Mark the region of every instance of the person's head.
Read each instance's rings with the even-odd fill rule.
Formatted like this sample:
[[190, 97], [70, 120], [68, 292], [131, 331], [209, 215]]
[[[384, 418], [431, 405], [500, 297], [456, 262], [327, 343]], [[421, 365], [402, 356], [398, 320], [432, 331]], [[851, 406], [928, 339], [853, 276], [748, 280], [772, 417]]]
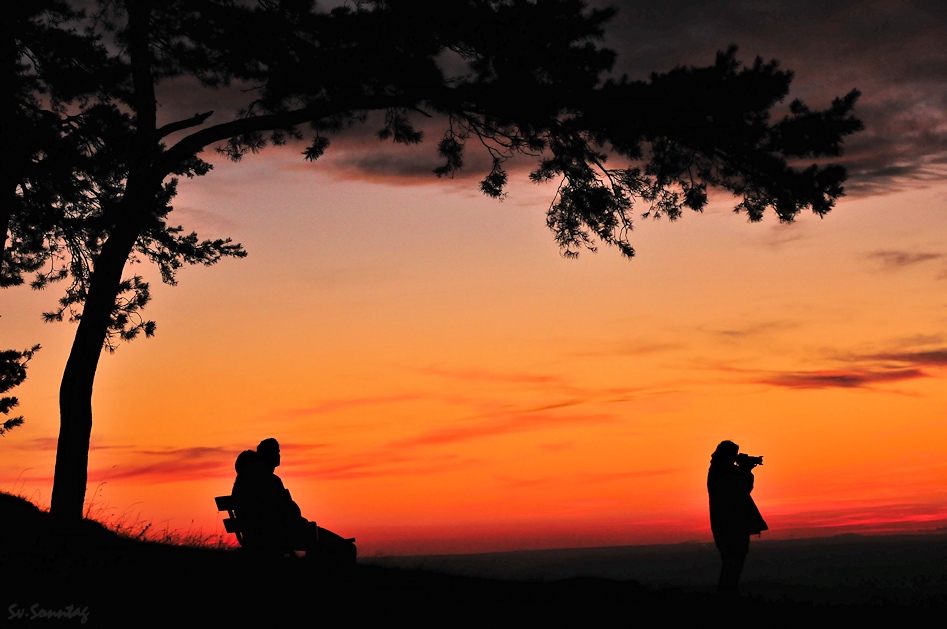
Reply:
[[718, 465], [735, 464], [739, 450], [739, 446], [733, 442], [728, 440], [726, 440], [719, 443], [712, 456], [712, 464]]
[[280, 465], [280, 451], [278, 441], [274, 438], [267, 438], [260, 442], [256, 451], [261, 461], [265, 464], [274, 468], [274, 469]]
[[254, 450], [247, 450], [240, 453], [236, 459], [235, 464], [235, 470], [238, 475], [247, 473], [247, 472], [252, 470], [254, 464], [258, 462], [259, 455]]

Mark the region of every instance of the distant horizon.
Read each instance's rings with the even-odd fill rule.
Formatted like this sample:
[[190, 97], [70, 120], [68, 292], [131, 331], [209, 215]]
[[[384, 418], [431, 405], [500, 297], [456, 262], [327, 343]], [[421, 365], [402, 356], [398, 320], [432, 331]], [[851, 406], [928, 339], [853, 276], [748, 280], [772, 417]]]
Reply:
[[[539, 548], [448, 553], [418, 554], [404, 555], [400, 554], [371, 556], [366, 558], [369, 562], [373, 558], [402, 557], [406, 558], [417, 557], [459, 557], [471, 555], [497, 555], [523, 553], [586, 551], [618, 549], [660, 549], [666, 547], [689, 546], [705, 546], [715, 551], [713, 539], [653, 543]], [[751, 547], [760, 544], [777, 544], [789, 542], [809, 542], [818, 543], [851, 540], [867, 541], [865, 542], [924, 537], [938, 537], [947, 535], [947, 527], [940, 527], [936, 529], [921, 529], [904, 532], [874, 533], [844, 533], [820, 536], [792, 536], [769, 538], [758, 538], [754, 536], [751, 540]]]
[[[466, 543], [455, 538], [420, 540], [414, 537], [409, 540], [390, 540], [373, 546], [365, 550], [366, 556], [416, 556], [485, 554], [606, 548], [645, 548], [696, 544], [713, 546], [713, 539], [708, 525], [706, 532], [699, 536], [675, 538], [670, 537], [657, 540], [615, 540], [611, 543], [605, 543], [600, 539], [591, 539], [587, 542], [570, 544], [566, 540], [557, 545], [519, 543], [513, 540], [505, 540], [492, 536], [472, 544], [465, 538]], [[751, 536], [751, 545], [769, 542], [807, 541], [830, 540], [848, 537], [856, 537], [866, 539], [947, 535], [947, 520], [941, 520], [942, 525], [935, 528], [909, 528], [909, 524], [887, 528], [857, 529], [796, 529], [784, 531], [768, 531], [759, 536]], [[581, 532], [576, 532], [575, 537], [581, 536]], [[557, 543], [549, 540], [548, 544]]]
[[[475, 543], [469, 543], [470, 536], [457, 535], [458, 527], [440, 529], [420, 523], [412, 536], [385, 538], [385, 531], [373, 531], [368, 545], [359, 544], [361, 557], [409, 557], [496, 554], [504, 553], [581, 550], [616, 548], [643, 548], [688, 545], [714, 545], [708, 524], [706, 530], [697, 531], [693, 537], [668, 535], [664, 538], [650, 541], [629, 539], [622, 541], [619, 536], [599, 538], [587, 537], [588, 531], [556, 529], [558, 535], [543, 536], [547, 544], [555, 544], [554, 539], [561, 539], [560, 545], [545, 545], [541, 542], [526, 542], [522, 535], [504, 536], [502, 531], [494, 528], [489, 535], [479, 537]], [[751, 545], [768, 542], [835, 540], [848, 537], [867, 539], [947, 535], [947, 518], [929, 524], [943, 523], [935, 528], [921, 528], [917, 522], [891, 522], [888, 527], [858, 528], [849, 527], [780, 529], [767, 531], [760, 535], [751, 537]], [[170, 528], [130, 517], [96, 517], [90, 513], [90, 518], [113, 530], [119, 529], [133, 537], [147, 525], [149, 530], [141, 539], [158, 542], [195, 537], [207, 540], [220, 538], [226, 546], [236, 549], [240, 547], [233, 535], [225, 532], [222, 526], [210, 533], [192, 528]], [[0, 493], [5, 493], [25, 499], [44, 511], [48, 511], [48, 505], [37, 504], [25, 496], [0, 489]], [[583, 543], [568, 543], [569, 538], [589, 540]], [[430, 533], [430, 538], [419, 537], [420, 530]], [[443, 535], [452, 531], [455, 535]]]

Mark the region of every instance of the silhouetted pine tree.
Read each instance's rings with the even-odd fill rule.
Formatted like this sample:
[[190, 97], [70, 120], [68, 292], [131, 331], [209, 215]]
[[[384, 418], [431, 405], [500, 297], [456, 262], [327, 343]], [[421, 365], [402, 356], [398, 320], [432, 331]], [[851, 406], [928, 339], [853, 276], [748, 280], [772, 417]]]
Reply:
[[[212, 145], [236, 161], [269, 145], [305, 139], [304, 158], [315, 161], [328, 149], [330, 137], [369, 120], [369, 111], [385, 115], [377, 137], [409, 145], [425, 139], [413, 122], [420, 116], [442, 123], [437, 149], [444, 161], [434, 174], [448, 177], [463, 167], [468, 143], [489, 154], [491, 166], [479, 186], [486, 195], [502, 198], [508, 177], [506, 162], [517, 154], [538, 158], [532, 180], [559, 182], [546, 219], [565, 256], [602, 241], [634, 256], [628, 237], [635, 207], [648, 216], [679, 217], [684, 209], [702, 210], [710, 185], [729, 190], [739, 198], [736, 209], [756, 221], [771, 207], [782, 221], [790, 221], [805, 207], [824, 214], [843, 193], [844, 168], [823, 163], [799, 168], [790, 162], [839, 154], [842, 138], [862, 126], [851, 114], [857, 91], [835, 101], [827, 110], [811, 110], [796, 100], [785, 116], [773, 120], [771, 110], [787, 96], [792, 74], [762, 60], [741, 67], [733, 49], [720, 53], [712, 66], [678, 68], [645, 81], [603, 80], [616, 55], [597, 44], [614, 9], [588, 9], [581, 0], [370, 0], [351, 3], [324, 12], [311, 1], [235, 3], [222, 0], [102, 1], [94, 14], [71, 17], [94, 37], [93, 92], [69, 109], [43, 108], [59, 122], [66, 175], [50, 183], [66, 192], [43, 231], [56, 270], [37, 277], [36, 286], [67, 277], [72, 281], [53, 320], [68, 312], [79, 322], [60, 390], [61, 425], [51, 512], [71, 518], [81, 517], [92, 419], [91, 397], [95, 371], [103, 346], [155, 329], [138, 314], [148, 300], [148, 286], [137, 277], [122, 278], [127, 260], [144, 257], [157, 264], [166, 283], [183, 264], [209, 264], [244, 251], [228, 240], [202, 241], [167, 222], [179, 177], [202, 176], [211, 169], [198, 155]], [[207, 91], [238, 84], [247, 98], [235, 120], [213, 121], [210, 110], [159, 127], [156, 87], [160, 82], [188, 76]], [[54, 69], [24, 62], [18, 68], [19, 79], [40, 81]], [[31, 44], [17, 39], [18, 60], [29, 58]], [[25, 17], [31, 25], [47, 19], [37, 14]]]
[[[10, 350], [0, 351], [0, 394], [4, 393], [17, 386], [26, 379], [26, 364], [40, 348], [38, 344], [28, 350], [18, 351]], [[10, 430], [23, 424], [23, 415], [4, 420], [0, 425], [0, 436], [4, 436]], [[18, 403], [18, 399], [12, 396], [0, 397], [0, 414], [7, 415]]]

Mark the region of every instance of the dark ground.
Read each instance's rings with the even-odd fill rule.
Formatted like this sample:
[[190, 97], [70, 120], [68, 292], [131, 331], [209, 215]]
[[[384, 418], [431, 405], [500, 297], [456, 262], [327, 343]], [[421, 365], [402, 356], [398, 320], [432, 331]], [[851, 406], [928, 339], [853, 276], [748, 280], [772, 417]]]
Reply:
[[[911, 606], [938, 605], [947, 607], [947, 533], [882, 536], [845, 535], [827, 538], [771, 541], [754, 537], [742, 577], [744, 595], [770, 598], [788, 597], [798, 601], [863, 604], [884, 600]], [[419, 568], [459, 575], [511, 580], [553, 581], [578, 575], [624, 581], [636, 581], [654, 588], [675, 588], [694, 593], [712, 592], [720, 567], [720, 556], [713, 544], [709, 542], [668, 545], [606, 547], [451, 555], [363, 558], [365, 562], [386, 567]]]
[[[47, 515], [22, 499], [0, 494], [0, 626], [74, 625], [97, 626], [133, 626], [190, 625], [201, 621], [222, 625], [340, 624], [374, 619], [390, 624], [399, 619], [422, 625], [468, 624], [472, 621], [498, 626], [545, 621], [580, 622], [585, 626], [628, 626], [638, 619], [658, 619], [662, 622], [707, 622], [722, 615], [759, 625], [791, 626], [808, 620], [847, 622], [904, 622], [947, 610], [944, 594], [944, 545], [925, 556], [940, 571], [919, 586], [920, 596], [896, 596], [896, 589], [877, 588], [854, 596], [843, 587], [814, 584], [807, 588], [759, 580], [747, 584], [747, 595], [734, 606], [724, 605], [704, 586], [673, 585], [656, 586], [629, 579], [594, 576], [563, 578], [555, 571], [576, 570], [576, 558], [584, 554], [584, 561], [646, 564], [641, 558], [606, 549], [578, 551], [543, 551], [524, 560], [523, 553], [502, 553], [479, 556], [480, 562], [511, 566], [519, 580], [456, 575], [457, 558], [438, 564], [428, 557], [425, 569], [395, 567], [383, 559], [363, 560], [349, 570], [332, 569], [294, 558], [254, 560], [240, 552], [189, 548], [122, 539], [92, 521], [67, 531], [56, 527]], [[522, 570], [545, 561], [543, 580]], [[785, 560], [800, 554], [789, 547]], [[61, 614], [59, 618], [41, 619], [50, 612]], [[911, 580], [903, 584], [910, 592]], [[811, 596], [818, 589], [824, 596]]]

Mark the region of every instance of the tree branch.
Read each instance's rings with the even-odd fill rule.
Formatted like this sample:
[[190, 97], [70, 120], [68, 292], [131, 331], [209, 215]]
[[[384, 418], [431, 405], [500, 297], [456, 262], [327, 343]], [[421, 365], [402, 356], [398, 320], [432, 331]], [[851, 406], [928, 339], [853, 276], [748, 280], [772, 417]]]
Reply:
[[157, 174], [163, 178], [174, 171], [183, 161], [202, 151], [208, 145], [248, 133], [291, 127], [307, 122], [320, 119], [347, 109], [342, 107], [309, 107], [288, 112], [244, 118], [202, 129], [182, 139], [164, 153], [156, 163]]
[[349, 98], [343, 98], [286, 112], [248, 117], [202, 129], [182, 139], [164, 153], [156, 163], [157, 174], [163, 178], [173, 172], [185, 160], [195, 155], [211, 144], [249, 133], [289, 128], [303, 123], [315, 121], [347, 112], [386, 109], [394, 107], [411, 107], [420, 100], [418, 91], [413, 90], [402, 94], [390, 96], [384, 95], [359, 94]]
[[159, 139], [178, 131], [203, 124], [213, 113], [212, 111], [200, 114], [195, 114], [193, 117], [168, 124], [161, 127], [156, 131], [157, 137]]

